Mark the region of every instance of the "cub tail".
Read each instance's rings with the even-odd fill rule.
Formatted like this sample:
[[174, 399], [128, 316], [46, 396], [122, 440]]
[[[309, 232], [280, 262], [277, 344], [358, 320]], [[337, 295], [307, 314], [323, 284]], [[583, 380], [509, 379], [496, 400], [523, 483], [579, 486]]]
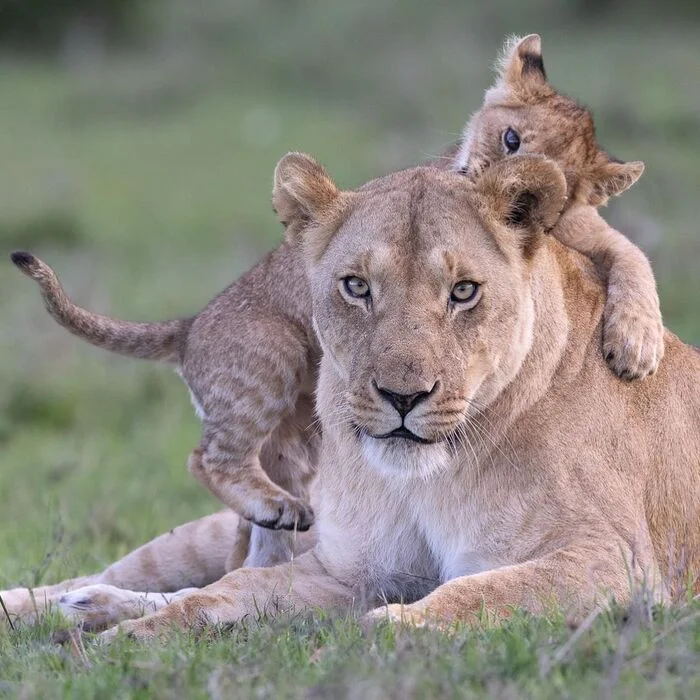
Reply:
[[126, 356], [178, 364], [181, 360], [181, 351], [191, 319], [151, 323], [142, 323], [122, 321], [91, 312], [76, 305], [69, 299], [52, 268], [30, 253], [22, 251], [11, 253], [11, 260], [24, 274], [33, 279], [39, 284], [46, 308], [52, 317], [71, 333], [96, 346]]

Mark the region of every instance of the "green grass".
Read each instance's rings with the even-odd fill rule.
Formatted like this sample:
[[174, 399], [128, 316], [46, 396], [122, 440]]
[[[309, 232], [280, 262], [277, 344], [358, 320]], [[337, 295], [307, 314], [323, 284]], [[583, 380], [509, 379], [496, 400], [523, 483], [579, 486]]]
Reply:
[[[166, 318], [194, 312], [282, 237], [269, 202], [273, 164], [287, 150], [307, 150], [323, 160], [341, 185], [354, 186], [381, 172], [418, 161], [455, 137], [492, 78], [488, 70], [503, 34], [542, 31], [547, 67], [554, 83], [594, 108], [602, 142], [620, 157], [647, 161], [645, 177], [610, 210], [611, 219], [643, 244], [654, 260], [667, 324], [688, 341], [700, 342], [697, 201], [700, 185], [697, 75], [700, 70], [700, 48], [694, 28], [670, 23], [639, 27], [631, 22], [580, 24], [542, 0], [526, 9], [503, 0], [478, 8], [470, 3], [399, 3], [395, 0], [336, 4], [301, 0], [289, 12], [271, 2], [206, 0], [207, 13], [172, 0], [149, 47], [109, 56], [104, 63], [79, 70], [4, 58], [0, 64], [0, 154], [0, 252], [27, 247], [55, 266], [74, 298], [96, 310], [132, 318]], [[216, 635], [204, 643], [181, 637], [162, 649], [143, 649], [126, 643], [109, 651], [87, 648], [88, 661], [50, 643], [56, 621], [14, 634], [0, 628], [0, 695], [27, 697], [479, 697], [699, 697], [700, 609], [696, 603], [649, 618], [603, 615], [578, 637], [561, 618], [534, 619], [518, 615], [501, 628], [465, 629], [453, 637], [424, 632], [394, 634], [386, 629], [365, 640], [353, 620], [296, 620]], [[218, 505], [187, 474], [184, 462], [200, 431], [181, 381], [168, 369], [106, 355], [66, 335], [45, 315], [35, 286], [4, 260], [0, 284], [0, 587], [47, 582], [96, 570], [171, 527], [213, 511]]]
[[664, 697], [697, 698], [700, 688], [697, 665], [700, 661], [700, 603], [679, 611], [641, 610], [605, 612], [573, 629], [562, 617], [534, 618], [518, 613], [500, 627], [481, 625], [446, 634], [422, 630], [404, 630], [382, 626], [365, 635], [353, 619], [329, 619], [321, 616], [271, 621], [211, 632], [204, 640], [177, 634], [166, 646], [141, 647], [121, 639], [108, 649], [97, 647], [88, 638], [59, 647], [51, 642], [59, 623], [50, 620], [35, 629], [0, 634], [0, 694], [34, 697], [108, 698], [155, 697], [222, 698], [226, 697], [323, 698], [423, 698], [446, 697], [482, 698], [587, 698], [616, 697], [640, 700]]

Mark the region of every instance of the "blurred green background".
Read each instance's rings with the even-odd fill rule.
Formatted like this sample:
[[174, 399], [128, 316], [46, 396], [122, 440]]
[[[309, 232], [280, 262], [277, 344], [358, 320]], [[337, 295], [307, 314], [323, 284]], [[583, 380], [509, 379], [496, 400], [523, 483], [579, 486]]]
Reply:
[[188, 0], [96, 1], [2, 0], [0, 8], [0, 244], [3, 254], [0, 294], [0, 588], [20, 582], [32, 584], [100, 567], [143, 541], [183, 521], [211, 512], [217, 505], [186, 473], [186, 458], [200, 431], [182, 382], [167, 368], [112, 356], [81, 343], [56, 326], [44, 311], [35, 285], [15, 271], [6, 256], [15, 248], [31, 249], [55, 267], [76, 300], [96, 310], [132, 319], [160, 319], [192, 313], [282, 238], [270, 205], [271, 176], [276, 160], [288, 150], [306, 150], [321, 159], [342, 186], [352, 187], [388, 170], [422, 161], [456, 138], [493, 78], [490, 68], [506, 34], [540, 32], [550, 80], [595, 110], [601, 143], [620, 158], [646, 160], [647, 170], [639, 183], [606, 211], [608, 218], [649, 253], [657, 273], [666, 323], [685, 340], [700, 343], [700, 239], [697, 209], [700, 192], [700, 32], [698, 3], [513, 1], [303, 0]]

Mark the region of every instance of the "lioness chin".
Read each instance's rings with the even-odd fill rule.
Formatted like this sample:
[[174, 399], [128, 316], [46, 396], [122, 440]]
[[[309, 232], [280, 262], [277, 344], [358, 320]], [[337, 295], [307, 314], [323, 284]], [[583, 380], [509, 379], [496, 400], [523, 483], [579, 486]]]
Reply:
[[505, 615], [516, 605], [538, 613], [553, 602], [580, 613], [613, 597], [625, 604], [634, 586], [643, 584], [657, 600], [698, 588], [700, 537], [697, 518], [700, 505], [700, 356], [667, 332], [667, 358], [655, 376], [642, 383], [621, 383], [607, 369], [599, 343], [605, 292], [590, 262], [544, 233], [555, 224], [566, 197], [565, 177], [555, 164], [541, 157], [518, 156], [485, 170], [473, 184], [459, 175], [421, 167], [381, 178], [356, 191], [340, 192], [320, 165], [308, 156], [290, 154], [276, 167], [274, 203], [306, 261], [316, 327], [323, 350], [317, 401], [324, 432], [318, 482], [318, 542], [293, 562], [272, 568], [240, 569], [142, 619], [126, 622], [120, 628], [142, 640], [163, 635], [173, 626], [193, 628], [305, 608], [347, 609], [390, 602], [369, 615], [420, 624], [476, 620], [483, 608]]

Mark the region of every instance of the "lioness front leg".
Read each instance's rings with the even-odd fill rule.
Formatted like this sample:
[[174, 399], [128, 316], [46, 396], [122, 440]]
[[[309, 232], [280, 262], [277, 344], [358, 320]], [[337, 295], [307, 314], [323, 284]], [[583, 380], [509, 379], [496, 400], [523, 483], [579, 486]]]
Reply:
[[[89, 587], [93, 595], [101, 590], [106, 595], [121, 588], [129, 591], [170, 592], [192, 587], [199, 588], [217, 580], [233, 567], [242, 565], [247, 553], [247, 540], [241, 542], [239, 527], [240, 517], [231, 511], [226, 510], [177, 527], [135, 550], [100, 573], [68, 580], [57, 584], [30, 588], [23, 587], [0, 592], [3, 602], [12, 621], [32, 623], [52, 606], [60, 609], [59, 601], [66, 593]], [[0, 614], [0, 624], [6, 619], [4, 614]], [[79, 596], [78, 600], [85, 600], [85, 596]]]
[[68, 620], [81, 626], [84, 630], [95, 632], [103, 630], [125, 620], [136, 619], [164, 608], [172, 602], [198, 590], [197, 588], [187, 588], [173, 593], [163, 592], [140, 592], [128, 590], [105, 584], [97, 584], [83, 587], [65, 593], [52, 601], [52, 606]]
[[632, 585], [646, 579], [652, 569], [644, 570], [635, 562], [636, 571], [632, 572], [622, 556], [607, 555], [604, 560], [592, 556], [585, 550], [560, 550], [539, 559], [450, 580], [420, 600], [408, 605], [393, 604], [372, 610], [363, 618], [369, 623], [387, 619], [395, 623], [417, 626], [448, 627], [455, 622], [476, 623], [484, 610], [499, 617], [509, 617], [513, 608], [522, 608], [539, 615], [554, 603], [575, 614], [584, 613], [614, 597], [617, 602], [624, 605], [630, 598]]
[[121, 631], [136, 639], [149, 640], [165, 636], [175, 628], [199, 631], [208, 626], [234, 623], [249, 617], [255, 619], [262, 615], [270, 616], [316, 608], [326, 610], [350, 609], [355, 596], [353, 589], [330, 575], [313, 549], [292, 562], [269, 568], [246, 568], [231, 572], [215, 583], [180, 599], [155, 613], [139, 619], [125, 622], [103, 633], [100, 637], [107, 642]]

